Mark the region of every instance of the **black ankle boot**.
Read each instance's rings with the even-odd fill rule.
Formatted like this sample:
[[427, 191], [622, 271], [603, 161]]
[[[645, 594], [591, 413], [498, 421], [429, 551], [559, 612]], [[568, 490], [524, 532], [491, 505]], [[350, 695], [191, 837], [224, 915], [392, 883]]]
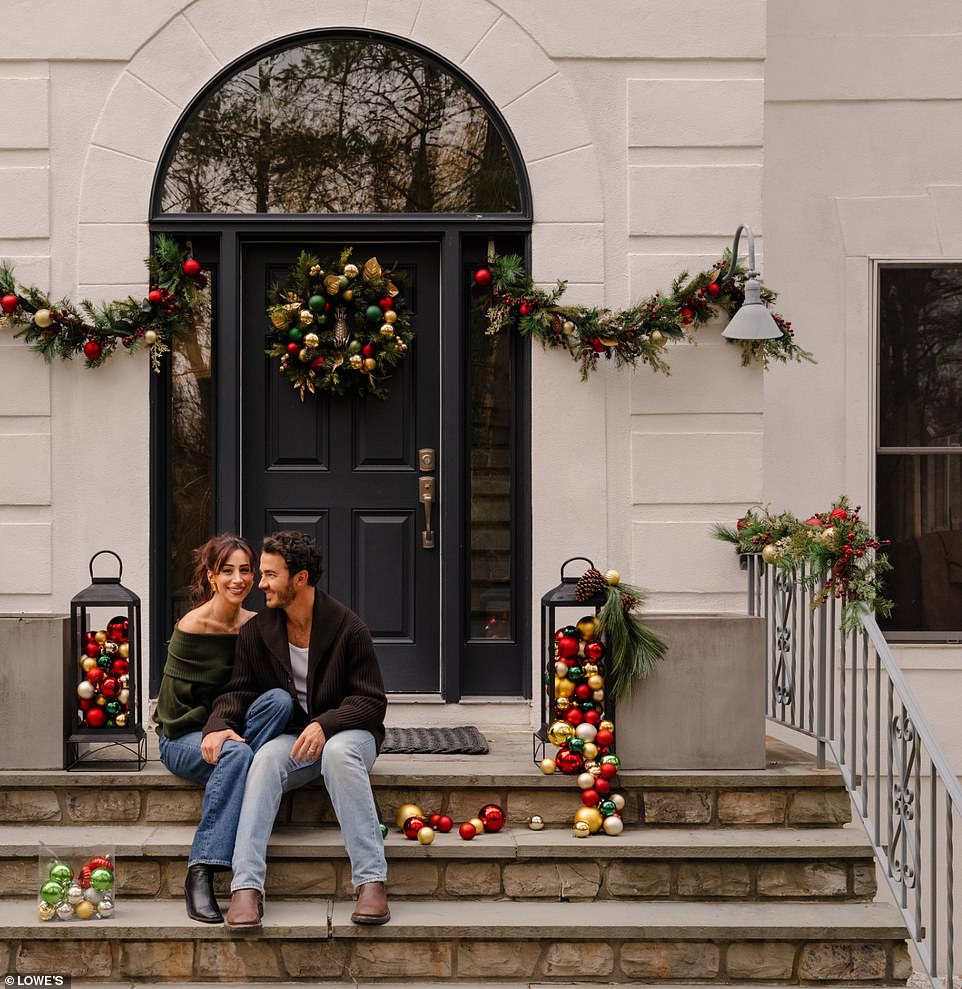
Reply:
[[185, 883], [185, 893], [187, 914], [193, 920], [209, 924], [222, 923], [223, 917], [215, 898], [213, 887], [214, 866], [196, 863], [189, 866]]

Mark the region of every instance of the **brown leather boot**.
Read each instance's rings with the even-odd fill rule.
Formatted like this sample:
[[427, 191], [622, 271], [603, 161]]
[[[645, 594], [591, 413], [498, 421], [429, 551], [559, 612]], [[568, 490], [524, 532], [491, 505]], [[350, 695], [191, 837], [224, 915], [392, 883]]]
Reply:
[[233, 893], [230, 906], [225, 919], [226, 928], [233, 930], [255, 931], [262, 927], [263, 907], [263, 895], [259, 890], [251, 889], [240, 889]]
[[379, 925], [387, 923], [391, 916], [384, 882], [370, 882], [363, 884], [359, 887], [355, 909], [351, 916], [352, 923], [366, 925]]

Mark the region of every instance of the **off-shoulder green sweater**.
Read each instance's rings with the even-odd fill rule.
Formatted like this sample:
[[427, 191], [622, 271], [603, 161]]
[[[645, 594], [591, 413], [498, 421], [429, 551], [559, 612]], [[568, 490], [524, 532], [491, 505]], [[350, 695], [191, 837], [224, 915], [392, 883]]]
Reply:
[[207, 721], [215, 698], [229, 679], [233, 666], [237, 636], [233, 634], [214, 634], [186, 633], [175, 627], [170, 639], [163, 677], [153, 718], [157, 726], [157, 733], [172, 739], [202, 729]]

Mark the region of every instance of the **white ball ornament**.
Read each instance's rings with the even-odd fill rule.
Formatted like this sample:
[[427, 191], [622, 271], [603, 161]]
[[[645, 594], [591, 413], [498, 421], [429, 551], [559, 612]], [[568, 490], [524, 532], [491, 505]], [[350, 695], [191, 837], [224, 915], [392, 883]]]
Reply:
[[592, 699], [597, 702], [603, 701], [605, 697], [605, 691], [600, 689], [593, 692]]
[[71, 885], [68, 889], [66, 896], [67, 902], [74, 906], [83, 901], [84, 899], [84, 890], [78, 885]]
[[558, 678], [561, 679], [567, 678], [569, 669], [566, 663], [560, 661], [555, 664], [555, 673]]
[[585, 772], [580, 774], [577, 781], [580, 788], [584, 790], [592, 788], [595, 782], [595, 777], [589, 772]]
[[96, 692], [96, 687], [88, 681], [84, 680], [79, 683], [77, 687], [77, 692], [79, 699], [88, 700], [93, 698]]
[[593, 725], [587, 722], [583, 722], [576, 727], [575, 732], [577, 737], [581, 738], [586, 742], [594, 742], [597, 735], [597, 728]]
[[74, 915], [74, 907], [70, 904], [66, 902], [63, 902], [56, 907], [57, 916], [64, 921], [72, 919]]
[[104, 896], [97, 908], [97, 914], [102, 919], [107, 919], [113, 915], [114, 907], [112, 900]]
[[128, 689], [123, 689], [118, 693], [117, 700], [122, 704], [128, 704], [130, 695]]
[[615, 814], [605, 818], [602, 827], [606, 834], [613, 836], [621, 834], [624, 828], [623, 819], [619, 816]]
[[625, 799], [623, 795], [619, 793], [613, 793], [610, 797], [619, 812], [625, 808]]
[[99, 905], [99, 904], [103, 898], [103, 893], [91, 887], [84, 890], [84, 899], [95, 905]]

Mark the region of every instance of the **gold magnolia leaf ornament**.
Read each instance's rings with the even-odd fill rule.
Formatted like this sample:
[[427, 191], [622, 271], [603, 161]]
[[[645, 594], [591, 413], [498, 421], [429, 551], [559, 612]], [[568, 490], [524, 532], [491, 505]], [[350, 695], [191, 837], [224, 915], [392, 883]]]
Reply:
[[276, 309], [271, 315], [271, 321], [274, 327], [279, 330], [287, 329], [290, 323], [290, 319], [286, 310], [282, 309]]
[[328, 295], [336, 295], [340, 290], [340, 277], [335, 274], [329, 274], [324, 279], [323, 284]]
[[382, 277], [382, 269], [376, 258], [372, 257], [363, 264], [362, 275], [363, 280], [368, 281], [376, 280]]

